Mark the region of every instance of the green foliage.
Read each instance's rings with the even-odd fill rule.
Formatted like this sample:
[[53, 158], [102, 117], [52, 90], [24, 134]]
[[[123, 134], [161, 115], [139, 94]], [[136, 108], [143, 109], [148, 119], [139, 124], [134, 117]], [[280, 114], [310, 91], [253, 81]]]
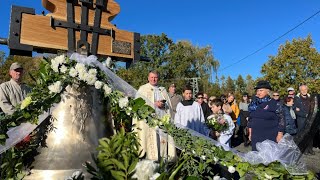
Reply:
[[139, 160], [139, 149], [138, 151], [139, 142], [138, 144], [136, 133], [132, 132], [125, 132], [124, 126], [118, 132], [110, 138], [103, 138], [99, 140], [99, 146], [97, 149], [99, 152], [95, 161], [97, 166], [97, 170], [87, 162], [86, 165], [88, 172], [93, 175], [93, 179], [120, 179], [118, 180], [125, 179], [130, 179], [134, 173], [135, 166], [136, 166]]
[[293, 87], [297, 89], [301, 83], [307, 84], [309, 88], [309, 92], [316, 93], [320, 93], [320, 88], [319, 90], [320, 83], [319, 79], [320, 75], [320, 55], [315, 48], [312, 40], [310, 35], [306, 39], [293, 39], [292, 42], [287, 41], [285, 44], [280, 46], [278, 52], [277, 56], [270, 56], [268, 62], [262, 66], [261, 73], [265, 76], [262, 78], [269, 80], [274, 89], [279, 91], [282, 95], [286, 94], [286, 87]]
[[197, 47], [186, 41], [182, 41], [175, 43], [164, 34], [159, 35], [147, 35], [141, 37], [142, 46], [141, 47], [141, 55], [150, 58], [152, 62], [138, 62], [128, 69], [121, 68], [117, 70], [117, 74], [136, 88], [145, 83], [147, 83], [147, 76], [149, 71], [156, 70], [160, 72], [160, 84], [166, 87], [171, 83], [175, 83], [179, 87], [178, 90], [180, 93], [183, 86], [190, 82], [184, 78], [200, 77], [200, 90], [208, 90], [211, 85], [210, 81], [212, 72], [219, 66], [219, 62], [214, 59], [211, 47]]
[[29, 152], [27, 151], [25, 151], [19, 150], [14, 147], [12, 148], [11, 148], [1, 155], [2, 161], [1, 168], [1, 179], [23, 179], [25, 175], [23, 163], [23, 156]]

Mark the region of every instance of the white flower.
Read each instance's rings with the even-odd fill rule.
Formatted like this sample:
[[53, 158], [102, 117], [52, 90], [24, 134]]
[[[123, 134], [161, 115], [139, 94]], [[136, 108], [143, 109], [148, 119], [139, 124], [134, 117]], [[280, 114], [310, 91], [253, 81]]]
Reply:
[[80, 63], [77, 63], [75, 67], [75, 68], [78, 72], [78, 73], [82, 72], [86, 72], [87, 70], [84, 64]]
[[217, 163], [219, 160], [217, 157], [214, 157], [213, 160]]
[[128, 107], [128, 110], [131, 111], [132, 111], [132, 107]]
[[60, 72], [63, 73], [64, 73], [68, 70], [66, 66], [64, 65], [63, 64], [60, 68]]
[[220, 180], [220, 176], [217, 175], [213, 177], [213, 180]]
[[196, 154], [194, 150], [191, 151], [193, 152], [191, 153]]
[[228, 170], [230, 173], [234, 173], [236, 169], [234, 168], [236, 167], [230, 166], [229, 165]]
[[206, 158], [206, 156], [202, 155], [201, 157], [204, 161]]
[[120, 98], [119, 101], [119, 107], [122, 108], [127, 107], [129, 103], [128, 97], [123, 97], [125, 98]]
[[112, 90], [109, 86], [105, 84], [103, 87], [103, 89], [105, 93], [105, 95], [109, 95], [112, 91]]
[[54, 61], [57, 62], [59, 64], [61, 64], [65, 63], [65, 56], [63, 55], [61, 55], [56, 57], [55, 56]]
[[50, 94], [55, 93], [60, 93], [62, 89], [61, 83], [62, 82], [58, 81], [56, 82], [48, 87], [48, 88], [50, 92]]
[[90, 75], [85, 71], [78, 71], [78, 76], [80, 80], [85, 81], [87, 80], [87, 76]]
[[55, 62], [53, 58], [51, 61], [51, 68], [52, 68], [54, 72], [59, 72], [59, 63], [57, 63], [56, 60]]
[[103, 82], [97, 80], [94, 85], [95, 85], [96, 90], [97, 89], [101, 89], [102, 85], [103, 87]]
[[95, 69], [91, 69], [87, 72], [91, 75], [96, 76], [97, 74], [97, 70]]
[[76, 69], [75, 68], [71, 68], [69, 72], [69, 75], [72, 77], [76, 77], [78, 73]]
[[139, 162], [138, 162], [135, 168], [135, 173], [132, 177], [132, 178], [141, 179], [151, 179], [149, 178], [154, 176], [156, 170], [159, 166], [158, 164], [151, 160], [143, 160]]
[[86, 80], [87, 84], [92, 85], [94, 85], [97, 79], [96, 76], [92, 75], [88, 73], [85, 77], [85, 82]]
[[31, 104], [32, 100], [31, 96], [29, 96], [25, 98], [22, 102], [20, 108], [21, 110], [24, 109]]

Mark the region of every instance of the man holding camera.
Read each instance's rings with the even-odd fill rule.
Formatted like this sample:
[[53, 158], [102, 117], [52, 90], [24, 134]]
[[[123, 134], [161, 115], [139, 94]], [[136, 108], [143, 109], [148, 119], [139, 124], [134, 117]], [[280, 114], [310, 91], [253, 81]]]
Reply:
[[[146, 159], [157, 161], [160, 160], [159, 154], [162, 157], [168, 158], [169, 161], [172, 161], [176, 159], [176, 153], [173, 138], [165, 134], [162, 130], [157, 128], [149, 127], [144, 120], [138, 121], [134, 119], [132, 124], [136, 124], [135, 130], [138, 135], [140, 147], [141, 152], [140, 157], [146, 155]], [[164, 87], [158, 87], [159, 73], [156, 71], [151, 71], [148, 75], [148, 83], [141, 86], [140, 87], [137, 92], [136, 97], [141, 97], [145, 99], [147, 104], [155, 107], [156, 115], [160, 118], [167, 114], [170, 114], [171, 110], [171, 104], [170, 99], [166, 90]]]
[[146, 98], [151, 102], [149, 103], [153, 103], [156, 113], [160, 119], [162, 117], [166, 114], [170, 114], [170, 112], [171, 108], [172, 108], [170, 99], [166, 90], [166, 88], [158, 86], [159, 74], [157, 71], [150, 71], [148, 77], [148, 83], [141, 86], [140, 87], [137, 92], [138, 96], [142, 96]]

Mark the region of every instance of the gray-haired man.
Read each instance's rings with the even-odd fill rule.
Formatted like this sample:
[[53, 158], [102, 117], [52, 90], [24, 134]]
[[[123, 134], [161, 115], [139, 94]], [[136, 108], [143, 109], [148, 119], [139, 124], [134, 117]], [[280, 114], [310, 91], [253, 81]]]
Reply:
[[11, 64], [10, 68], [9, 73], [11, 77], [11, 80], [3, 83], [0, 86], [0, 107], [4, 113], [9, 115], [13, 114], [17, 105], [21, 103], [21, 102], [31, 90], [29, 87], [22, 83], [21, 82], [23, 74], [23, 67], [18, 63], [16, 62]]

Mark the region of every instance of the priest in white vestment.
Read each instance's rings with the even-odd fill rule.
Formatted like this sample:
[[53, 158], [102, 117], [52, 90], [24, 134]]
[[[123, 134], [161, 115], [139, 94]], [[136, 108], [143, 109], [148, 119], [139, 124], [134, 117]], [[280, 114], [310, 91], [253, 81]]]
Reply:
[[[160, 157], [166, 157], [170, 160], [176, 160], [176, 153], [173, 138], [163, 133], [160, 129], [156, 128], [149, 127], [145, 121], [141, 120], [140, 121], [134, 120], [133, 124], [137, 124], [135, 130], [138, 134], [140, 144], [142, 152], [141, 155], [142, 156], [146, 155], [147, 159], [156, 161], [160, 160]], [[139, 87], [136, 97], [141, 97], [145, 99], [147, 104], [154, 108], [158, 117], [161, 118], [168, 113], [170, 116], [171, 108], [171, 104], [170, 99], [166, 90], [164, 87], [159, 87], [158, 84], [159, 75], [157, 71], [151, 71], [148, 76], [148, 83]]]
[[201, 106], [196, 102], [192, 100], [192, 91], [191, 87], [187, 86], [183, 89], [183, 95], [184, 99], [183, 101], [178, 103], [176, 110], [177, 111], [174, 119], [174, 123], [191, 129], [200, 133], [204, 135], [209, 136], [210, 131], [205, 124], [205, 120], [203, 112]]

